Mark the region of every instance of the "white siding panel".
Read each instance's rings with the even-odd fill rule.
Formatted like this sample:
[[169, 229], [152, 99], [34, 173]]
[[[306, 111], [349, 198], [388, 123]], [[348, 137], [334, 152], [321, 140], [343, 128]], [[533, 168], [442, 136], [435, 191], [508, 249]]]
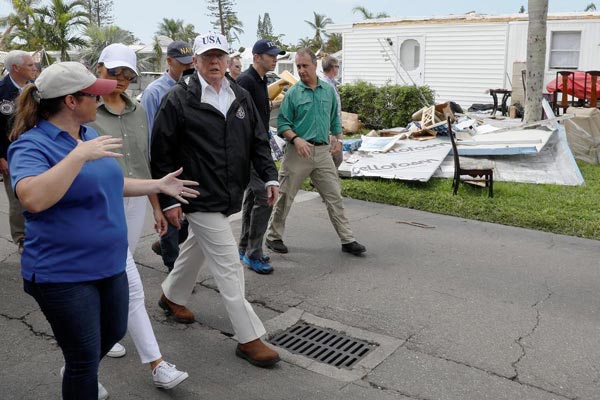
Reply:
[[451, 100], [468, 107], [475, 102], [491, 103], [491, 97], [484, 92], [491, 88], [499, 88], [503, 86], [506, 61], [505, 57], [508, 25], [504, 23], [487, 23], [483, 24], [451, 24], [403, 25], [379, 27], [353, 27], [352, 31], [344, 34], [344, 61], [343, 82], [351, 82], [363, 79], [377, 85], [396, 82], [396, 73], [391, 62], [386, 61], [381, 47], [377, 39], [391, 38], [396, 45], [397, 37], [411, 37], [420, 36], [424, 37], [424, 83], [432, 88], [436, 93], [436, 101], [444, 101]]
[[[600, 69], [600, 21], [596, 20], [587, 20], [567, 21], [548, 21], [547, 29], [548, 33], [547, 40], [547, 47], [550, 49], [551, 31], [581, 31], [581, 50], [579, 70], [596, 70]], [[513, 63], [517, 61], [526, 61], [527, 55], [527, 36], [528, 22], [514, 22], [509, 24], [509, 43], [507, 57], [507, 70], [512, 71]], [[550, 70], [546, 67], [544, 88], [550, 80], [555, 78], [556, 74], [556, 70]], [[548, 65], [548, 54], [546, 57], [546, 65]]]
[[486, 90], [503, 87], [504, 81], [505, 55], [507, 28], [506, 23], [499, 24], [478, 24], [456, 25], [448, 27], [440, 26], [440, 28], [427, 33], [427, 41], [425, 49], [425, 83], [436, 91], [436, 101], [445, 101], [452, 100], [467, 108], [473, 103], [488, 103], [492, 101]]

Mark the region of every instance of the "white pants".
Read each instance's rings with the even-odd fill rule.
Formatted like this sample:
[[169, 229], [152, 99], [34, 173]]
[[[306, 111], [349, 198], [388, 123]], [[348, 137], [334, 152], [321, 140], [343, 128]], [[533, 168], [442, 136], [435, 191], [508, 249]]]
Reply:
[[238, 248], [227, 217], [220, 213], [193, 212], [186, 215], [190, 229], [189, 237], [182, 245], [173, 269], [162, 284], [163, 292], [168, 299], [179, 305], [186, 305], [194, 287], [199, 270], [205, 261], [214, 278], [222, 297], [236, 336], [238, 341], [243, 344], [259, 338], [266, 333], [264, 326], [245, 297], [245, 284], [244, 273], [239, 258]]
[[147, 197], [143, 196], [141, 197], [128, 197], [123, 200], [127, 225], [128, 239], [128, 244], [132, 254], [135, 253], [144, 225], [147, 208]]
[[127, 256], [126, 271], [129, 284], [129, 299], [128, 330], [139, 354], [142, 363], [148, 363], [160, 359], [161, 355], [145, 305], [145, 299], [143, 285], [136, 265], [132, 255], [138, 243], [144, 224], [147, 205], [147, 197], [130, 197], [124, 199], [125, 212], [127, 223], [129, 248]]

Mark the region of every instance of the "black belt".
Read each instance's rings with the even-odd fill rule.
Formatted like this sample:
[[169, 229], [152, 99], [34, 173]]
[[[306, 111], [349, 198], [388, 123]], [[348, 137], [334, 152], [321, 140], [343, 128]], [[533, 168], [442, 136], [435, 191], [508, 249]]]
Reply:
[[328, 145], [328, 143], [324, 142], [316, 142], [312, 140], [307, 140], [307, 142], [315, 146], [321, 146]]

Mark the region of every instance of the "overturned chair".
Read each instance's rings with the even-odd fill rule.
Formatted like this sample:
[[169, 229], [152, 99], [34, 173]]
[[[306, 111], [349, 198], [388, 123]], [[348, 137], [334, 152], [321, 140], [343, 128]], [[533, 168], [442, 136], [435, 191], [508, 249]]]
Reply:
[[448, 131], [450, 138], [452, 147], [454, 163], [454, 174], [452, 186], [453, 190], [453, 195], [457, 194], [459, 183], [461, 180], [461, 176], [468, 176], [471, 178], [463, 178], [462, 181], [468, 183], [479, 183], [484, 182], [486, 187], [488, 188], [488, 196], [493, 198], [493, 169], [489, 168], [477, 168], [471, 169], [461, 168], [459, 156], [457, 148], [455, 135], [452, 129], [450, 117], [447, 118], [448, 127]]

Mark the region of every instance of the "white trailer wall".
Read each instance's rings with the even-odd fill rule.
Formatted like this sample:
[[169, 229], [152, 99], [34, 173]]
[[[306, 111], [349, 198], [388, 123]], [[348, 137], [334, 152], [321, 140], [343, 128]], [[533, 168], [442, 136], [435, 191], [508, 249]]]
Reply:
[[[490, 89], [503, 88], [511, 89], [512, 85], [522, 85], [520, 80], [512, 83], [513, 61], [526, 61], [527, 37], [527, 21], [516, 21], [514, 16], [492, 18], [488, 21], [472, 21], [435, 19], [406, 21], [383, 21], [334, 26], [327, 31], [343, 34], [343, 59], [342, 82], [347, 83], [364, 80], [377, 85], [404, 83], [398, 77], [393, 65], [386, 57], [378, 39], [385, 43], [389, 37], [395, 44], [387, 49], [393, 48], [397, 57], [400, 42], [408, 38], [414, 38], [422, 42], [422, 69], [416, 78], [417, 84], [429, 85], [435, 92], [437, 102], [452, 100], [467, 108], [474, 103], [492, 103], [492, 98], [485, 92]], [[582, 31], [579, 70], [600, 70], [600, 17], [587, 15], [583, 17], [561, 15], [548, 18], [548, 50], [550, 46], [551, 31]], [[556, 70], [546, 70], [546, 83], [555, 77]]]
[[391, 38], [395, 43], [400, 38], [422, 37], [424, 41], [424, 50], [422, 83], [434, 89], [436, 93], [436, 101], [452, 100], [464, 106], [477, 102], [489, 103], [492, 99], [485, 91], [491, 88], [504, 88], [504, 75], [505, 57], [508, 25], [504, 23], [481, 24], [407, 24], [367, 27], [356, 27], [350, 32], [344, 32], [344, 46], [343, 83], [363, 80], [379, 85], [401, 83], [391, 62], [386, 60], [378, 39]]

